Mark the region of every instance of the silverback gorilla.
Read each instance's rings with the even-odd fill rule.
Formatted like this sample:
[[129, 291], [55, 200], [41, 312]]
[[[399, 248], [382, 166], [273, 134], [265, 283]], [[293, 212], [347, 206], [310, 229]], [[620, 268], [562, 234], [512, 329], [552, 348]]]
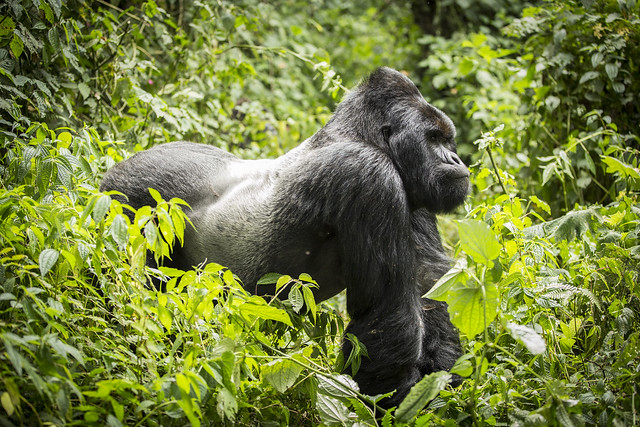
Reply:
[[[363, 393], [373, 395], [398, 390], [384, 405], [395, 406], [424, 374], [449, 369], [462, 352], [458, 336], [449, 319], [445, 304], [420, 298], [450, 267], [437, 230], [435, 214], [451, 211], [463, 202], [469, 190], [469, 171], [456, 154], [454, 124], [445, 114], [425, 101], [416, 87], [405, 75], [388, 68], [379, 68], [342, 100], [330, 121], [314, 135], [281, 158], [269, 160], [242, 160], [213, 146], [182, 142], [163, 144], [137, 154], [107, 171], [100, 190], [123, 192], [132, 208], [156, 204], [147, 189], [157, 189], [165, 199], [180, 197], [191, 206], [186, 211], [195, 227], [186, 229], [184, 247], [174, 247], [172, 259], [163, 264], [185, 270], [209, 260], [227, 266], [242, 279], [250, 293], [273, 294], [274, 288], [255, 286], [260, 276], [268, 272], [291, 274], [309, 273], [320, 285], [315, 294], [318, 300], [326, 299], [347, 288], [347, 308], [352, 320], [346, 330], [365, 344], [370, 357], [363, 360], [355, 378]], [[342, 347], [346, 358], [350, 353], [351, 345], [346, 339]]]

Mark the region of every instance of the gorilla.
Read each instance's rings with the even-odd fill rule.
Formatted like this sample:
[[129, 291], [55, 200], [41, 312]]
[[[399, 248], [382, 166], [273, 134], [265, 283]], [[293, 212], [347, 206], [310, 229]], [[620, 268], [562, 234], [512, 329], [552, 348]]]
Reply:
[[[454, 124], [443, 112], [427, 103], [410, 79], [391, 68], [380, 68], [371, 74], [344, 98], [327, 124], [299, 146], [279, 158], [264, 160], [242, 160], [213, 146], [184, 142], [162, 144], [137, 154], [108, 170], [99, 189], [122, 192], [133, 208], [156, 204], [147, 189], [154, 188], [166, 199], [178, 197], [189, 203], [186, 213], [194, 225], [185, 231], [184, 246], [174, 246], [171, 260], [165, 260], [164, 265], [187, 270], [204, 262], [215, 262], [230, 268], [253, 294], [274, 295], [274, 286], [255, 285], [262, 275], [271, 271], [296, 276], [308, 272], [319, 284], [314, 297], [324, 300], [347, 288], [347, 309], [352, 319], [345, 332], [354, 334], [369, 350], [354, 378], [364, 394], [373, 395], [397, 391], [382, 403], [388, 407], [397, 405], [425, 374], [450, 368], [462, 353], [458, 333], [450, 322], [445, 303], [420, 298], [450, 267], [437, 228], [436, 214], [450, 212], [463, 203], [469, 190], [469, 172], [456, 153]], [[342, 349], [346, 359], [353, 347], [345, 339]]]

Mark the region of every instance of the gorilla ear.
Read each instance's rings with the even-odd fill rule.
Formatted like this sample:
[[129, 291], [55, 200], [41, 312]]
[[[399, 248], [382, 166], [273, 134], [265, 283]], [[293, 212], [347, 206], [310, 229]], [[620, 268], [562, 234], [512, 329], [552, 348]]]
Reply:
[[389, 144], [389, 140], [391, 135], [391, 127], [387, 125], [385, 125], [381, 127], [381, 132], [383, 136], [385, 143]]

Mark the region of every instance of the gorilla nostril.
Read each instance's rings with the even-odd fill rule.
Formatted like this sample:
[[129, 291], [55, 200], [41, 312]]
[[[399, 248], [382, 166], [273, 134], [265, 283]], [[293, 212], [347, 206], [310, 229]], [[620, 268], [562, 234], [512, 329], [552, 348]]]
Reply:
[[448, 163], [452, 164], [453, 165], [457, 165], [462, 166], [463, 164], [461, 160], [457, 155], [456, 153], [450, 152], [449, 152], [447, 158], [448, 156]]

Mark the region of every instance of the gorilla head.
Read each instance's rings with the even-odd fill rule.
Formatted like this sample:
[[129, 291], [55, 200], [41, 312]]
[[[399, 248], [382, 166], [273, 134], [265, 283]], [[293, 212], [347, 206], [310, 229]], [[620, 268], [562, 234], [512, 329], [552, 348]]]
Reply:
[[443, 112], [426, 102], [414, 84], [403, 74], [387, 68], [381, 68], [368, 77], [361, 85], [351, 92], [339, 106], [328, 127], [334, 126], [343, 131], [349, 129], [361, 139], [381, 149], [392, 161], [403, 182], [411, 209], [425, 208], [434, 213], [443, 213], [452, 211], [463, 202], [469, 190], [469, 171], [457, 155], [455, 139], [456, 132], [454, 124]]

